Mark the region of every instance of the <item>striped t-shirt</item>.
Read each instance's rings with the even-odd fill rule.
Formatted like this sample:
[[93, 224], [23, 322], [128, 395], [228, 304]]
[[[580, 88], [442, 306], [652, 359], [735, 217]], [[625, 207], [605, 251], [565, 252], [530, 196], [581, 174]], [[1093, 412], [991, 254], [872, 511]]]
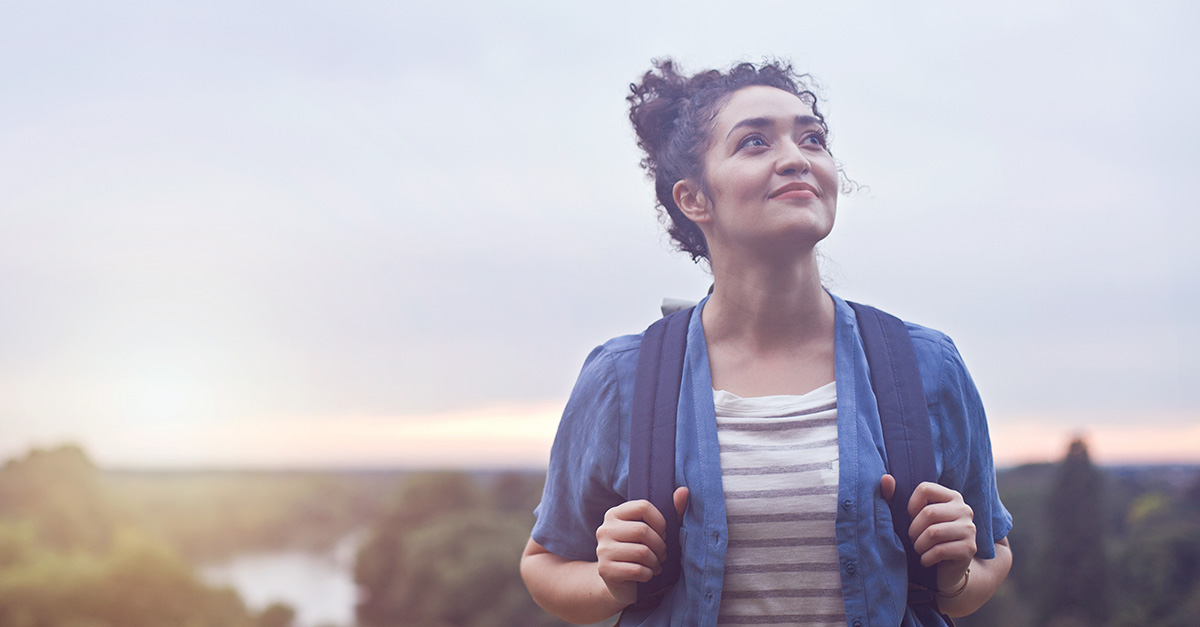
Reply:
[[835, 382], [804, 394], [742, 398], [724, 391], [714, 391], [729, 539], [718, 625], [766, 625], [845, 626], [845, 618], [834, 529], [838, 480], [838, 459]]

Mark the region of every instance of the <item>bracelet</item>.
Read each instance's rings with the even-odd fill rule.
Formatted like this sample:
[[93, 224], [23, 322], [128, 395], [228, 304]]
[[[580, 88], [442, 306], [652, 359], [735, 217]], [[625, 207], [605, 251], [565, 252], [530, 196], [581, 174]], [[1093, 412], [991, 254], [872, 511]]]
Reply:
[[969, 581], [970, 569], [969, 565], [964, 575], [960, 586], [954, 591], [948, 594], [940, 591], [936, 594], [941, 597], [947, 599], [956, 597], [962, 594], [967, 587]]

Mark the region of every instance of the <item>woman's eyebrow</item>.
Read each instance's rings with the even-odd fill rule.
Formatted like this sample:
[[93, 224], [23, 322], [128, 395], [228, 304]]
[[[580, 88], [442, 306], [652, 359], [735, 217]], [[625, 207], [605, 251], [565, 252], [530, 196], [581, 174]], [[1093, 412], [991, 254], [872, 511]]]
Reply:
[[726, 139], [728, 139], [734, 132], [740, 128], [747, 127], [759, 129], [773, 126], [773, 121], [771, 118], [763, 117], [756, 117], [742, 120], [733, 125], [733, 126], [727, 134]]
[[[756, 117], [742, 120], [738, 122], [731, 128], [726, 137], [727, 140], [734, 132], [740, 128], [747, 127], [758, 129], [767, 128], [773, 126], [774, 120], [768, 117]], [[807, 115], [796, 115], [793, 123], [797, 126], [821, 126], [821, 120], [815, 116]]]
[[799, 115], [795, 117], [795, 126], [823, 126], [823, 123], [821, 119], [815, 116], [807, 115]]

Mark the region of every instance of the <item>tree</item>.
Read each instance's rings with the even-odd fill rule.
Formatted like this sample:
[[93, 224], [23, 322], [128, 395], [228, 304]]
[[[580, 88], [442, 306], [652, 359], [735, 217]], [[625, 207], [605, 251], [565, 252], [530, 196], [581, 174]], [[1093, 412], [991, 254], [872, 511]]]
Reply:
[[1146, 492], [1136, 499], [1128, 509], [1129, 528], [1128, 541], [1121, 553], [1120, 568], [1116, 573], [1118, 596], [1121, 603], [1114, 627], [1191, 627], [1200, 623], [1200, 509], [1197, 505], [1200, 485], [1198, 480], [1190, 489], [1177, 492], [1169, 488]]
[[51, 449], [33, 449], [25, 457], [8, 461], [0, 469], [0, 520], [30, 522], [36, 530], [38, 541], [56, 550], [100, 551], [108, 548], [125, 516], [113, 503], [100, 484], [97, 471], [82, 449], [71, 444]]
[[203, 585], [190, 566], [166, 543], [131, 524], [131, 519], [102, 486], [97, 471], [80, 448], [67, 446], [49, 450], [32, 450], [26, 457], [7, 462], [0, 470], [0, 625], [7, 627], [157, 627], [165, 625], [195, 627], [253, 627], [253, 622], [237, 593], [228, 588], [216, 589]]
[[415, 477], [403, 486], [393, 510], [376, 522], [358, 556], [354, 572], [363, 595], [357, 610], [359, 622], [367, 626], [455, 627], [554, 626], [563, 624], [536, 607], [519, 577], [519, 558], [533, 522], [526, 506], [518, 506], [519, 495], [533, 493], [523, 481], [511, 477], [487, 486], [492, 490], [501, 489], [501, 493], [483, 494], [472, 478], [460, 473], [439, 473]]
[[1104, 513], [1101, 476], [1090, 461], [1086, 445], [1082, 439], [1076, 439], [1070, 444], [1066, 458], [1058, 467], [1046, 500], [1047, 523], [1047, 543], [1044, 553], [1043, 579], [1040, 588], [1040, 624], [1052, 627], [1060, 625], [1103, 625], [1108, 617], [1106, 564], [1104, 538]]
[[424, 573], [406, 567], [410, 547], [407, 541], [414, 531], [431, 522], [441, 519], [449, 520], [475, 507], [482, 498], [470, 476], [459, 472], [442, 472], [412, 476], [402, 487], [392, 507], [371, 529], [366, 541], [360, 549], [355, 564], [355, 580], [364, 593], [357, 609], [358, 620], [369, 625], [389, 625], [402, 622], [410, 625], [413, 608], [422, 600], [413, 592]]
[[296, 613], [292, 607], [286, 604], [280, 603], [273, 603], [263, 610], [258, 617], [257, 622], [257, 627], [291, 627], [294, 623]]

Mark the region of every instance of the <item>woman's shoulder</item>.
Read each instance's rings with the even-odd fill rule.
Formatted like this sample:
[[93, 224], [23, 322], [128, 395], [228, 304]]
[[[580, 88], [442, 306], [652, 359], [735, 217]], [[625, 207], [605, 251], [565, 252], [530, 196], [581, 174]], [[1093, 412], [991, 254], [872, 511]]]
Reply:
[[612, 356], [624, 355], [633, 352], [635, 356], [641, 345], [642, 339], [644, 333], [638, 333], [618, 336], [610, 339], [598, 346], [595, 350], [604, 354]]
[[[954, 342], [948, 335], [939, 330], [904, 319], [902, 320], [911, 340], [923, 378], [935, 378], [946, 368], [965, 371], [962, 359]], [[834, 295], [835, 302], [844, 315], [853, 316], [849, 303]]]
[[905, 320], [904, 323], [911, 339], [918, 363], [922, 368], [929, 367], [939, 370], [946, 367], [965, 369], [961, 356], [955, 343], [948, 335], [941, 331]]
[[[909, 333], [927, 398], [932, 406], [940, 406], [950, 401], [957, 403], [963, 402], [965, 396], [974, 396], [974, 385], [964, 360], [955, 343], [947, 333], [905, 320], [904, 324]], [[972, 394], [965, 394], [968, 388], [972, 389]]]
[[576, 404], [589, 408], [584, 412], [591, 420], [604, 413], [595, 411], [598, 406], [612, 406], [614, 416], [618, 415], [631, 401], [636, 374], [637, 361], [642, 337], [641, 333], [615, 337], [595, 347], [587, 356], [576, 380], [567, 409], [569, 415]]
[[[964, 388], [973, 387], [968, 370], [955, 342], [945, 332], [901, 318], [910, 338], [927, 398], [932, 408], [948, 397], [960, 395]], [[833, 295], [841, 315], [856, 318], [849, 303]]]
[[581, 377], [618, 378], [624, 378], [633, 374], [636, 369], [636, 363], [642, 340], [642, 333], [614, 337], [594, 348], [585, 360]]
[[937, 330], [914, 323], [905, 321], [905, 326], [912, 341], [912, 351], [917, 354], [917, 364], [924, 379], [926, 392], [938, 389], [945, 393], [947, 388], [957, 395], [962, 388], [974, 386], [965, 361], [950, 336]]
[[960, 445], [971, 440], [973, 432], [986, 430], [986, 420], [979, 394], [960, 352], [952, 339], [941, 331], [906, 321], [905, 325], [911, 338], [928, 404], [937, 434]]

